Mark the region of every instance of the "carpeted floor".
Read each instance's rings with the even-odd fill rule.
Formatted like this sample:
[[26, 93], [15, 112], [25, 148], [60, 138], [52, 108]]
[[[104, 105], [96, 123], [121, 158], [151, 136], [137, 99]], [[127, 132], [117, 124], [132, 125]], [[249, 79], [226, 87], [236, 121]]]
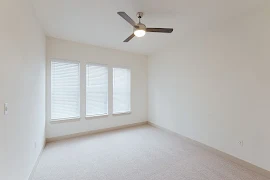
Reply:
[[171, 134], [150, 126], [146, 125], [142, 126], [95, 135], [81, 137], [62, 141], [47, 144], [42, 156], [33, 176], [33, 180], [270, 180], [240, 166], [192, 144], [189, 142]]

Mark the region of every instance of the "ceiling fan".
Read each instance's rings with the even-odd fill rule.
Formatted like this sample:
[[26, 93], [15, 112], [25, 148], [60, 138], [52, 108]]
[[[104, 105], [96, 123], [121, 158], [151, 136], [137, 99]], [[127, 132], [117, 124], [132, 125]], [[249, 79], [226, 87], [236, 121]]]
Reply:
[[138, 11], [137, 16], [139, 19], [139, 23], [136, 24], [125, 12], [118, 12], [118, 16], [119, 15], [134, 27], [134, 33], [128, 37], [128, 38], [123, 41], [125, 42], [129, 42], [134, 36], [139, 37], [143, 37], [146, 33], [147, 32], [167, 33], [172, 33], [173, 29], [171, 28], [147, 28], [143, 23], [142, 25], [141, 21], [140, 21], [143, 16], [143, 13]]

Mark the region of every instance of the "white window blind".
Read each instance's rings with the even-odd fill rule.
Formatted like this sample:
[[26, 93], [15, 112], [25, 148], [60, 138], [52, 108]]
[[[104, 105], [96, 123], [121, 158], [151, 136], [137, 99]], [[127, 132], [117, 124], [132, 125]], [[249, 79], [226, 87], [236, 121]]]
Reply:
[[131, 107], [130, 103], [131, 95], [130, 91], [131, 87], [131, 79], [130, 81], [131, 74], [129, 69], [119, 68], [113, 68], [113, 114], [126, 113], [131, 111]]
[[107, 115], [108, 113], [108, 68], [105, 66], [96, 65], [88, 64], [86, 67], [86, 116], [90, 116]]
[[75, 62], [55, 60], [51, 61], [51, 120], [60, 120], [78, 118], [80, 117], [80, 67], [79, 63]]

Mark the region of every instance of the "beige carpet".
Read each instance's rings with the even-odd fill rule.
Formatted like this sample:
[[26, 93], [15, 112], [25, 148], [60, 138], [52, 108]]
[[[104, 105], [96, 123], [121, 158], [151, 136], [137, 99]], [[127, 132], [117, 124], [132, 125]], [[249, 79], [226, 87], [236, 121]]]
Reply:
[[32, 180], [270, 180], [220, 157], [190, 143], [178, 137], [147, 125], [138, 127], [125, 129], [112, 132], [77, 138], [51, 143], [46, 146]]

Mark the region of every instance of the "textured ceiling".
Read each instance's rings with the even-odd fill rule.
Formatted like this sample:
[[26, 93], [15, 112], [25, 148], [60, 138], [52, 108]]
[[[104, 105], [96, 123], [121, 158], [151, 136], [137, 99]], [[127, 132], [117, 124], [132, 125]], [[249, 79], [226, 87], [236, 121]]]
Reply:
[[[193, 33], [200, 31], [221, 22], [253, 10], [262, 6], [268, 0], [165, 0], [161, 1], [155, 0], [32, 0], [38, 18], [48, 36], [105, 47], [133, 52], [143, 54], [151, 54], [171, 44], [181, 40], [187, 36], [192, 36]], [[175, 31], [171, 34], [147, 33], [143, 38], [134, 38], [128, 43], [123, 43], [123, 40], [127, 38], [132, 32], [132, 27], [119, 16], [117, 14], [118, 11], [124, 11], [137, 22], [136, 14], [139, 10], [146, 14], [141, 21], [149, 27], [173, 27]]]

